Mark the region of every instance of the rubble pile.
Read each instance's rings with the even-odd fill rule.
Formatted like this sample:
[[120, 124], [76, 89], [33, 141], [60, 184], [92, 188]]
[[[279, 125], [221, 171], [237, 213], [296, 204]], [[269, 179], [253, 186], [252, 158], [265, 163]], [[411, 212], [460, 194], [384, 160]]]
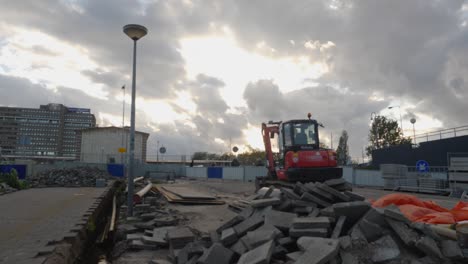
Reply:
[[181, 226], [175, 227], [177, 221], [169, 212], [159, 210], [149, 204], [136, 205], [136, 217], [127, 219], [127, 223], [120, 227], [126, 235], [120, 246], [137, 249], [156, 249], [169, 248], [168, 259], [154, 259], [149, 263], [182, 263], [219, 264], [302, 263], [318, 264], [327, 263], [406, 263], [410, 264], [427, 263], [464, 263], [468, 262], [457, 242], [436, 234], [427, 224], [410, 222], [396, 207], [374, 208], [361, 196], [352, 192], [349, 185], [342, 179], [335, 179], [320, 183], [297, 183], [293, 188], [262, 188], [242, 207], [236, 205], [237, 215], [209, 234], [197, 234], [196, 230]]
[[14, 188], [5, 183], [0, 183], [0, 195], [5, 194], [6, 194], [17, 191], [18, 190]]
[[99, 169], [95, 167], [75, 167], [77, 168], [54, 169], [39, 173], [35, 176], [30, 179], [30, 183], [32, 187], [50, 186], [73, 187], [92, 187], [96, 186], [96, 179], [107, 179], [111, 176], [105, 171]]

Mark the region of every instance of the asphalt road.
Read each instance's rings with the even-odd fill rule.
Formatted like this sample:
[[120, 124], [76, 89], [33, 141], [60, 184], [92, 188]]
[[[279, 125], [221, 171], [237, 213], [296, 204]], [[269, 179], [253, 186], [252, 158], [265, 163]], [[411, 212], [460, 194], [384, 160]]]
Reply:
[[105, 188], [41, 188], [37, 189], [30, 189], [4, 195], [0, 196], [0, 264], [35, 263], [41, 263], [45, 257], [36, 257], [38, 252], [53, 247], [47, 246], [49, 242], [59, 241], [81, 220], [82, 216], [99, 196], [105, 191]]

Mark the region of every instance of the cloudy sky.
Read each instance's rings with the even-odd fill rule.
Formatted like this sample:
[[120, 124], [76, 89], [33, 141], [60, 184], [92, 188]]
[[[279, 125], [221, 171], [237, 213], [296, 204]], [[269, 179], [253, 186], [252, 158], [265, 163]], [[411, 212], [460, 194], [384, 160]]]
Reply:
[[468, 1], [454, 0], [394, 0], [390, 1], [360, 0], [236, 0], [28, 0], [0, 0], [0, 105], [9, 106], [36, 107], [48, 103], [62, 103], [68, 106], [91, 108], [101, 126], [121, 124], [123, 94], [120, 86], [127, 85], [127, 111], [130, 103], [132, 41], [121, 31], [124, 24], [135, 23], [146, 25], [150, 33], [138, 42], [137, 95], [137, 129], [150, 133], [149, 156], [155, 153], [157, 141], [166, 146], [169, 154], [189, 154], [195, 151], [227, 152], [230, 141], [241, 148], [247, 144], [261, 148], [260, 125], [263, 121], [305, 118], [308, 112], [325, 125], [321, 140], [330, 145], [331, 134], [336, 148], [340, 131], [346, 129], [350, 136], [351, 155], [356, 159], [361, 157], [362, 148], [366, 145], [371, 113], [375, 112], [399, 120], [399, 108], [388, 110], [388, 106], [400, 106], [405, 134], [412, 135], [411, 117], [416, 117], [416, 133], [467, 124], [468, 70]]

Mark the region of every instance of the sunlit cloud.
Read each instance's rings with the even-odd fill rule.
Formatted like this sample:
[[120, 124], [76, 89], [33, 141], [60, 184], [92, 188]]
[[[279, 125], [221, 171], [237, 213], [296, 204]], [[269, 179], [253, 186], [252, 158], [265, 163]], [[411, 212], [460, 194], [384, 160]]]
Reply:
[[49, 88], [56, 89], [59, 87], [66, 87], [74, 89], [79, 89], [94, 97], [104, 99], [108, 96], [104, 89], [104, 85], [92, 82], [89, 78], [80, 74], [84, 70], [92, 70], [97, 68], [98, 64], [93, 61], [89, 58], [87, 50], [77, 45], [72, 45], [43, 33], [26, 29], [2, 25], [1, 24], [0, 29], [3, 33], [0, 34], [8, 36], [5, 44], [0, 47], [0, 73], [29, 79], [32, 83], [40, 83], [45, 85]]
[[[303, 88], [303, 79], [317, 79], [329, 70], [323, 62], [311, 62], [307, 56], [303, 56], [280, 58], [267, 57], [253, 52], [250, 52], [238, 46], [233, 38], [228, 35], [224, 36], [213, 36], [185, 38], [180, 41], [181, 45], [181, 53], [186, 63], [185, 66], [188, 78], [193, 79], [201, 73], [221, 79], [227, 85], [220, 90], [222, 96], [229, 106], [246, 106], [242, 96], [246, 85], [250, 82], [261, 79], [271, 79], [280, 86], [283, 92], [291, 91]], [[260, 41], [257, 45], [258, 48], [264, 48], [268, 47], [267, 43]]]

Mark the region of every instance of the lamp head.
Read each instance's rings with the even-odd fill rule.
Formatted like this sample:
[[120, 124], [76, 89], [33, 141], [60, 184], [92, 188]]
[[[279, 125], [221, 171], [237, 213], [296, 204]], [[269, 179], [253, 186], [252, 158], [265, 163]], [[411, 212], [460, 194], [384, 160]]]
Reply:
[[128, 24], [123, 27], [123, 32], [133, 40], [136, 41], [145, 36], [148, 32], [148, 30], [143, 26], [135, 24]]

